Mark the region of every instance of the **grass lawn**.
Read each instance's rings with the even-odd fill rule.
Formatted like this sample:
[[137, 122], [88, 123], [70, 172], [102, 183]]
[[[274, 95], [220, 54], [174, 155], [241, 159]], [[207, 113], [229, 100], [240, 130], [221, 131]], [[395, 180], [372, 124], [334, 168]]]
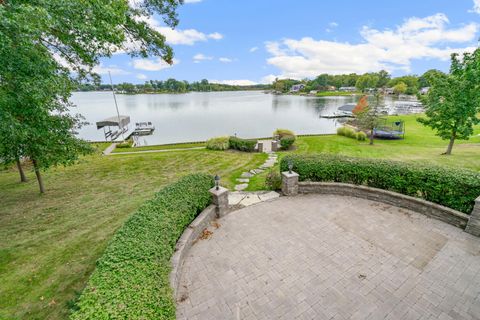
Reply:
[[[452, 156], [440, 155], [446, 150], [448, 142], [442, 140], [435, 135], [433, 131], [417, 122], [416, 119], [419, 115], [409, 115], [407, 116], [390, 117], [391, 120], [401, 119], [405, 121], [406, 125], [406, 134], [404, 140], [375, 140], [375, 145], [369, 146], [368, 141], [362, 142], [353, 139], [335, 135], [329, 136], [319, 136], [299, 137], [295, 143], [296, 150], [285, 152], [279, 152], [279, 158], [291, 152], [300, 153], [327, 153], [340, 154], [348, 156], [370, 158], [380, 158], [401, 161], [408, 161], [434, 164], [439, 165], [455, 167], [459, 167], [476, 171], [480, 171], [480, 132], [480, 126], [476, 127], [475, 134], [469, 141], [457, 140], [454, 146]], [[248, 190], [263, 190], [266, 172], [251, 179]], [[278, 165], [273, 169], [278, 171]]]
[[213, 175], [218, 173], [222, 178], [222, 185], [233, 188], [232, 178], [239, 175], [245, 170], [256, 168], [264, 161], [266, 155], [234, 152], [220, 152], [201, 150], [102, 157], [98, 154], [82, 158], [79, 164], [70, 167], [53, 169], [43, 174], [47, 190], [46, 194], [40, 196], [33, 172], [28, 172], [29, 183], [18, 183], [18, 174], [13, 168], [0, 173], [0, 298], [0, 319], [67, 319], [71, 303], [82, 289], [94, 268], [96, 259], [100, 257], [108, 241], [117, 228], [121, 226], [127, 217], [156, 191], [186, 174], [194, 172], [206, 172]]
[[145, 151], [158, 150], [162, 150], [181, 149], [192, 148], [205, 147], [207, 143], [203, 142], [196, 142], [192, 143], [186, 143], [174, 144], [158, 145], [146, 146], [131, 148], [118, 148], [114, 149], [113, 153], [132, 152]]

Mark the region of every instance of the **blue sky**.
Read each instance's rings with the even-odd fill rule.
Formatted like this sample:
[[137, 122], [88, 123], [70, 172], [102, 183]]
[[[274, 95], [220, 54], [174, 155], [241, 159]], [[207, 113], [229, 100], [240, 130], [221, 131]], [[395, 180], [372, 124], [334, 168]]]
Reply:
[[275, 77], [312, 78], [321, 73], [337, 74], [354, 72], [361, 73], [386, 69], [396, 76], [411, 73], [420, 74], [431, 68], [448, 70], [450, 53], [468, 51], [477, 47], [480, 34], [480, 0], [411, 0], [397, 1], [363, 0], [315, 1], [255, 0], [190, 0], [178, 10], [180, 22], [177, 28], [173, 31], [163, 26], [157, 16], [148, 20], [154, 27], [165, 34], [175, 53], [175, 64], [169, 67], [157, 59], [133, 59], [123, 54], [116, 54], [111, 58], [103, 60], [96, 70], [107, 80], [106, 73], [111, 71], [115, 83], [126, 81], [140, 84], [146, 80], [163, 80], [171, 77], [191, 81], [205, 79], [217, 82], [246, 84], [271, 82]]

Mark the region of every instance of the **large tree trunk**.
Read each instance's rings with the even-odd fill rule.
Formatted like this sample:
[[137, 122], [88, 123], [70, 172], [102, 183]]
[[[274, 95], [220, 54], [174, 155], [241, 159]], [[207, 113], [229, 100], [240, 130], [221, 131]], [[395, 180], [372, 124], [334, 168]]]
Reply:
[[33, 159], [32, 161], [34, 166], [34, 169], [39, 186], [40, 192], [41, 194], [45, 193], [45, 191], [41, 174], [40, 170], [37, 164], [36, 160]]
[[20, 181], [22, 182], [26, 182], [28, 181], [25, 174], [20, 161], [18, 158], [16, 161], [17, 166], [20, 176]]
[[453, 147], [455, 140], [455, 135], [451, 135], [453, 136], [450, 139], [449, 146], [448, 144], [447, 151], [443, 154], [447, 155], [451, 155]]
[[370, 143], [368, 144], [373, 145], [374, 143], [374, 129], [371, 129], [370, 136]]

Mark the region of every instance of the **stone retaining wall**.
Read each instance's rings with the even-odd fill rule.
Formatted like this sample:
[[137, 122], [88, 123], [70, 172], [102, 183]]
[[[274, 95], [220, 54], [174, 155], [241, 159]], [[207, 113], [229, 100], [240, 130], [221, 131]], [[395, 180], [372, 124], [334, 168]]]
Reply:
[[436, 204], [420, 199], [380, 189], [363, 186], [340, 183], [310, 182], [300, 182], [298, 185], [298, 192], [302, 194], [314, 193], [325, 194], [331, 194], [351, 196], [376, 201], [407, 209], [424, 214], [428, 216], [442, 221], [460, 228], [465, 229], [469, 220], [469, 216], [461, 212]]
[[174, 292], [174, 297], [176, 295], [180, 281], [181, 267], [188, 252], [194, 241], [199, 238], [201, 234], [217, 216], [216, 205], [210, 205], [198, 215], [194, 221], [187, 227], [180, 238], [176, 243], [175, 252], [171, 258], [172, 270], [170, 274], [170, 285]]

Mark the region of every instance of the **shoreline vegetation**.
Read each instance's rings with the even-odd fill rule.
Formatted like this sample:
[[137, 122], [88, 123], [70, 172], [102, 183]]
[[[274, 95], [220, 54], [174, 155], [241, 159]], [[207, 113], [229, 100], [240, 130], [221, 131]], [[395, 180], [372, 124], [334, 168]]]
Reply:
[[[206, 79], [192, 82], [170, 78], [166, 80], [152, 80], [146, 81], [142, 84], [136, 84], [125, 82], [113, 85], [116, 92], [122, 94], [177, 94], [193, 92], [251, 91], [264, 91], [276, 94], [306, 94], [319, 97], [360, 95], [367, 93], [372, 93], [379, 90], [398, 95], [404, 94], [409, 95], [415, 95], [422, 93], [422, 89], [430, 87], [429, 77], [436, 74], [443, 74], [439, 71], [431, 69], [420, 76], [416, 75], [409, 75], [398, 77], [392, 77], [388, 72], [383, 70], [375, 73], [355, 74], [357, 73], [337, 75], [322, 74], [313, 79], [296, 80], [292, 79], [276, 79], [270, 84], [260, 84], [242, 85], [210, 82]], [[111, 84], [91, 83], [81, 83], [76, 88], [76, 92], [103, 91], [112, 91]]]

